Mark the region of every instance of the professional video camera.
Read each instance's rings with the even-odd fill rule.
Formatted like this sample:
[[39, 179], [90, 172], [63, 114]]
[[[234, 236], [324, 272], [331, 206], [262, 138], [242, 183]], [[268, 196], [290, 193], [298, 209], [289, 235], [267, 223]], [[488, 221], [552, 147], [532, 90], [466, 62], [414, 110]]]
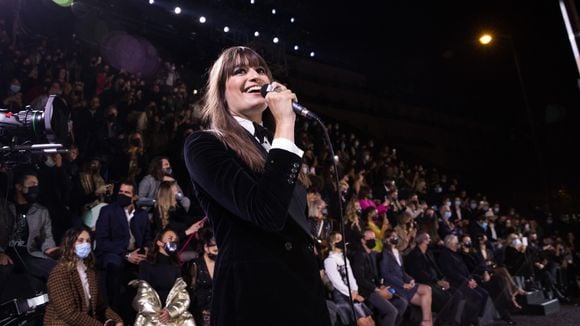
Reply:
[[0, 108], [0, 163], [6, 164], [15, 163], [23, 163], [29, 159], [29, 154], [46, 154], [64, 152], [62, 144], [66, 141], [69, 131], [70, 112], [64, 100], [53, 95], [38, 98], [33, 104], [17, 112], [13, 112]]

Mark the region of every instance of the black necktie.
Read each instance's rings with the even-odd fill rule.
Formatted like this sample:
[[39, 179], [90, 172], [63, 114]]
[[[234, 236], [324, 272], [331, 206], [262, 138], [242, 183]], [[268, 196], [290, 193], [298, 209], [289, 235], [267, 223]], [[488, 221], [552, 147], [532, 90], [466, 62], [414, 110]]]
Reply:
[[261, 143], [259, 144], [264, 144], [266, 139], [269, 139], [270, 134], [268, 130], [259, 124], [254, 122], [253, 121], [254, 131], [254, 135], [258, 140]]

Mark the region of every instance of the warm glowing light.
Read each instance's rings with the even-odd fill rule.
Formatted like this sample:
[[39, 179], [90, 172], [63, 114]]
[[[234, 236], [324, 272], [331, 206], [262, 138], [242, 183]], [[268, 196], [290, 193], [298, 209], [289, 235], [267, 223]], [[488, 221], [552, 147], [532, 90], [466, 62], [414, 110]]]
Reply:
[[484, 34], [479, 38], [479, 42], [484, 45], [487, 45], [491, 43], [493, 39], [493, 37], [489, 34]]
[[54, 3], [62, 7], [69, 7], [73, 5], [73, 0], [53, 0]]

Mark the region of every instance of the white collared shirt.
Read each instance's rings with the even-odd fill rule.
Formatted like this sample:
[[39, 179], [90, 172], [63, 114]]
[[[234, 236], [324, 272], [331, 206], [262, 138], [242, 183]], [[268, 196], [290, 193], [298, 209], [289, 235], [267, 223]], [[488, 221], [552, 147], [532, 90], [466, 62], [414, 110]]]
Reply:
[[77, 270], [83, 287], [85, 306], [89, 307], [91, 297], [89, 283], [88, 284], [87, 268], [83, 261], [79, 260], [77, 263]]
[[132, 251], [135, 249], [135, 238], [133, 234], [132, 233], [130, 225], [131, 219], [133, 218], [135, 211], [135, 207], [130, 213], [128, 209], [129, 208], [124, 208], [124, 210], [127, 220], [130, 236], [129, 243], [127, 249], [127, 250]]
[[[282, 149], [290, 152], [302, 157], [304, 153], [301, 149], [296, 146], [295, 143], [288, 139], [284, 138], [274, 138], [271, 146], [269, 142], [266, 138], [262, 146], [268, 151], [273, 148]], [[233, 116], [239, 124], [251, 134], [254, 135], [255, 129], [252, 121], [238, 116]], [[255, 138], [260, 142], [261, 142], [256, 136]], [[262, 123], [259, 124], [262, 125]]]

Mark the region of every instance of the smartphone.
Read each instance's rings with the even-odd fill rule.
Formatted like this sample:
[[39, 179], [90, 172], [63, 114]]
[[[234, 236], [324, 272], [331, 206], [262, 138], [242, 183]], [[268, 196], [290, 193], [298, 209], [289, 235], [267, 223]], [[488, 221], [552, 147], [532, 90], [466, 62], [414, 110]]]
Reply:
[[527, 247], [528, 245], [528, 238], [526, 237], [522, 237], [522, 244]]

